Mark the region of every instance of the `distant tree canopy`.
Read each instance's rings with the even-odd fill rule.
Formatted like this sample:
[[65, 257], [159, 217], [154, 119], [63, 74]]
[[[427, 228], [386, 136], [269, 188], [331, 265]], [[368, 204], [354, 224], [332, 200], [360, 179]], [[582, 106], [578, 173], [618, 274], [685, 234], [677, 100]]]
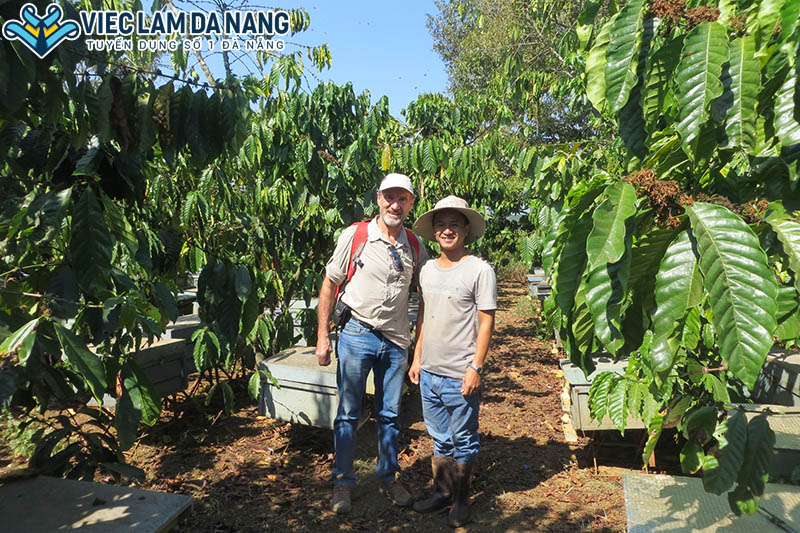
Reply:
[[555, 2], [545, 1], [531, 3], [511, 0], [434, 0], [439, 12], [437, 16], [428, 15], [428, 27], [435, 41], [434, 48], [442, 57], [447, 67], [451, 90], [463, 89], [482, 90], [489, 85], [496, 71], [503, 68], [508, 55], [518, 55], [527, 69], [567, 74], [572, 70], [564, 63], [567, 48], [568, 33], [572, 30], [581, 11], [583, 2], [579, 0], [572, 0], [565, 6], [561, 5], [555, 10]]
[[[579, 96], [582, 92], [581, 59], [574, 53], [577, 48], [575, 27], [584, 5], [583, 0], [522, 2], [517, 0], [434, 0], [439, 11], [435, 16], [429, 14], [428, 27], [434, 40], [434, 49], [440, 54], [447, 68], [450, 92], [473, 91], [503, 98], [518, 122], [530, 126], [529, 135], [532, 142], [553, 142], [575, 140], [594, 134], [589, 124], [592, 108]], [[515, 80], [525, 87], [507, 83], [509, 79]]]

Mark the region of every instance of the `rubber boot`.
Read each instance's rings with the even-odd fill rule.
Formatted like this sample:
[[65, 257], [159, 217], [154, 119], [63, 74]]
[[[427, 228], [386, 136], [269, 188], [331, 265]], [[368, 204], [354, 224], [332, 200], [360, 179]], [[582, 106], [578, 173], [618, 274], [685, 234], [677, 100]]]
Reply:
[[413, 509], [420, 513], [428, 513], [442, 509], [451, 504], [453, 492], [453, 471], [455, 463], [451, 457], [439, 456], [434, 455], [431, 459], [433, 480], [433, 492], [428, 498], [414, 503]]
[[448, 523], [450, 527], [460, 527], [466, 525], [469, 521], [470, 517], [469, 500], [469, 494], [474, 463], [454, 463], [453, 504], [449, 514]]

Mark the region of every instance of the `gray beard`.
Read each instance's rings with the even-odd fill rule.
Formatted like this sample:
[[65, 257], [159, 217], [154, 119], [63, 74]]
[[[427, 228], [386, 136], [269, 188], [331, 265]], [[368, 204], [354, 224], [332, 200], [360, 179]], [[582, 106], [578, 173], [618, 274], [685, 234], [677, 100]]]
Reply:
[[403, 222], [403, 219], [395, 220], [389, 219], [387, 215], [381, 215], [381, 217], [385, 225], [389, 227], [394, 227], [401, 226]]

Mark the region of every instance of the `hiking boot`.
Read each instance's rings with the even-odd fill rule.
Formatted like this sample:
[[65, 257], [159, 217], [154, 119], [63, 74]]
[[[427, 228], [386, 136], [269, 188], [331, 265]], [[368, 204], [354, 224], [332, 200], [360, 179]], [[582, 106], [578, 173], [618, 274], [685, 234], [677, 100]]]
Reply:
[[428, 513], [442, 509], [447, 506], [452, 502], [453, 487], [453, 477], [454, 461], [451, 457], [439, 456], [434, 455], [431, 460], [433, 479], [433, 492], [427, 499], [418, 501], [413, 504], [414, 511], [421, 513]]
[[331, 508], [334, 513], [339, 514], [348, 514], [351, 510], [351, 488], [346, 486], [334, 485], [333, 494], [331, 501]]
[[410, 494], [400, 482], [400, 481], [396, 479], [387, 485], [380, 485], [380, 491], [392, 501], [394, 505], [401, 507], [408, 507], [413, 504], [413, 500]]
[[449, 514], [448, 523], [451, 527], [460, 527], [465, 525], [470, 521], [469, 494], [474, 463], [455, 463], [453, 471], [454, 475], [453, 490], [453, 504]]

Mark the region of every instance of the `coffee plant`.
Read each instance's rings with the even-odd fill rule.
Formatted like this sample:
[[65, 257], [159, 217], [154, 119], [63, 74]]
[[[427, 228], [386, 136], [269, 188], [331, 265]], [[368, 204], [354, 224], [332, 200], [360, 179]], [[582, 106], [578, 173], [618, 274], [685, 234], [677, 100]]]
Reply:
[[[597, 148], [621, 165], [597, 165], [579, 155], [560, 157], [555, 165], [580, 165], [581, 180], [568, 185], [545, 262], [552, 267], [553, 295], [545, 304], [550, 322], [558, 328], [570, 359], [588, 373], [594, 369], [593, 356], [601, 351], [630, 359], [625, 374], [600, 373], [591, 384], [590, 405], [593, 417], [608, 417], [622, 431], [629, 414], [642, 420], [650, 434], [642, 457], [646, 463], [664, 427], [677, 426], [684, 438], [680, 464], [687, 473], [702, 471], [706, 490], [727, 495], [736, 513], [754, 513], [768, 476], [774, 438], [764, 414], [749, 418], [732, 404], [750, 399], [766, 357], [776, 342], [792, 346], [800, 336], [800, 190], [797, 169], [800, 125], [795, 107], [800, 4], [792, 1], [732, 2], [704, 6], [698, 2], [633, 0], [604, 16], [597, 16], [599, 4], [588, 1], [582, 20], [587, 97], [601, 116], [616, 125], [619, 141]], [[542, 174], [542, 179], [553, 179], [553, 172]]]
[[[195, 367], [208, 382], [207, 401], [218, 392], [228, 413], [234, 402], [231, 378], [249, 375], [251, 394], [257, 391], [262, 377], [255, 371], [256, 357], [269, 355], [295, 342], [287, 303], [293, 298], [314, 295], [323, 261], [333, 245], [333, 230], [361, 217], [364, 194], [380, 175], [375, 145], [389, 116], [386, 99], [371, 106], [368, 95], [356, 96], [350, 86], [321, 85], [309, 95], [300, 88], [302, 69], [299, 52], [269, 59], [273, 65], [267, 76], [219, 79], [208, 85], [186, 78], [185, 59], [172, 57], [176, 75], [164, 84], [160, 73], [148, 68], [154, 58], [146, 53], [122, 54], [89, 52], [81, 40], [65, 42], [41, 61], [15, 41], [0, 41], [0, 166], [5, 186], [0, 215], [0, 407], [13, 409], [23, 424], [34, 424], [32, 466], [46, 473], [90, 480], [99, 467], [124, 476], [137, 473], [125, 465], [122, 453], [135, 442], [140, 421], [152, 425], [160, 415], [161, 403], [136, 362], [136, 353], [160, 336], [177, 315], [177, 278], [187, 271], [199, 272], [198, 302], [205, 327], [195, 336]], [[64, 4], [65, 16], [76, 18], [77, 9], [142, 9], [138, 2]], [[326, 47], [308, 52], [313, 65], [321, 68], [330, 61]], [[7, 2], [0, 6], [0, 18], [17, 17], [23, 2]], [[295, 10], [290, 18], [295, 31], [309, 26], [307, 13]], [[114, 411], [102, 405], [106, 393], [117, 397]], [[100, 408], [85, 407], [91, 397]]]

